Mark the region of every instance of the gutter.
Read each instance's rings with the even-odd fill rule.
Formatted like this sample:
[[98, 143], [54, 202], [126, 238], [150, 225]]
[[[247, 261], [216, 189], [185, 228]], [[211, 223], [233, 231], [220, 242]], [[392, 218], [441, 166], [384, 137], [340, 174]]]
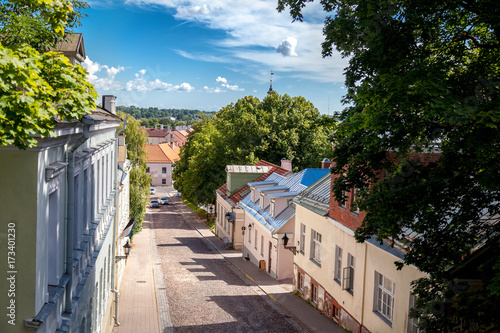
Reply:
[[116, 166], [114, 174], [115, 174], [114, 180], [115, 194], [115, 214], [113, 230], [112, 240], [112, 247], [113, 259], [114, 263], [112, 267], [111, 292], [115, 293], [115, 326], [121, 326], [118, 320], [119, 306], [119, 293], [116, 289], [117, 280], [116, 269], [117, 264], [116, 259], [116, 254], [117, 244], [118, 240], [116, 238], [118, 230], [120, 213], [119, 215], [118, 205], [120, 192], [118, 189], [118, 176], [117, 178], [118, 170], [118, 138], [119, 134], [125, 130], [127, 124], [127, 120], [123, 120], [123, 126], [116, 131], [115, 136], [116, 140], [115, 159], [115, 164]]
[[94, 120], [83, 116], [81, 121], [83, 124], [83, 133], [76, 143], [68, 147], [67, 152], [67, 160], [68, 164], [67, 177], [67, 199], [66, 203], [67, 207], [66, 214], [66, 268], [66, 272], [69, 276], [69, 280], [66, 285], [65, 300], [65, 312], [72, 313], [72, 299], [73, 297], [72, 292], [73, 258], [74, 236], [74, 222], [73, 220], [75, 207], [74, 198], [74, 183], [75, 151], [85, 143], [90, 138], [90, 126], [94, 124]]

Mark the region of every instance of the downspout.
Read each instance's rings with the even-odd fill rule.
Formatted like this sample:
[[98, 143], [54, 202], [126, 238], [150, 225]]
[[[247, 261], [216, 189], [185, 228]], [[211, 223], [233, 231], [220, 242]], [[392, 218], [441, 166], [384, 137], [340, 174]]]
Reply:
[[127, 120], [123, 120], [123, 126], [116, 131], [115, 135], [116, 139], [115, 160], [115, 179], [114, 183], [115, 189], [115, 208], [116, 210], [114, 222], [112, 240], [112, 250], [114, 263], [112, 267], [111, 292], [115, 293], [115, 326], [121, 326], [118, 320], [119, 306], [119, 293], [116, 289], [116, 278], [117, 280], [116, 269], [117, 264], [116, 261], [116, 252], [117, 244], [118, 240], [116, 239], [119, 222], [118, 200], [119, 196], [118, 185], [118, 179], [117, 175], [118, 171], [118, 138], [119, 134], [125, 130], [127, 124]]
[[364, 320], [364, 313], [365, 293], [366, 281], [367, 277], [366, 274], [367, 254], [367, 249], [368, 245], [365, 241], [365, 243], [363, 243], [365, 248], [364, 265], [363, 277], [363, 288], [362, 292], [363, 298], [362, 296], [361, 313], [360, 328], [360, 332], [362, 331]]
[[67, 152], [68, 165], [67, 176], [67, 201], [66, 203], [67, 207], [66, 226], [67, 224], [66, 233], [66, 273], [69, 277], [69, 281], [66, 285], [65, 302], [65, 312], [70, 313], [72, 312], [72, 292], [73, 258], [74, 236], [74, 222], [73, 220], [75, 207], [74, 200], [74, 174], [75, 160], [74, 155], [76, 150], [86, 142], [90, 136], [90, 126], [94, 124], [94, 120], [90, 119], [83, 115], [81, 122], [83, 123], [83, 131], [81, 136], [76, 143], [68, 147]]

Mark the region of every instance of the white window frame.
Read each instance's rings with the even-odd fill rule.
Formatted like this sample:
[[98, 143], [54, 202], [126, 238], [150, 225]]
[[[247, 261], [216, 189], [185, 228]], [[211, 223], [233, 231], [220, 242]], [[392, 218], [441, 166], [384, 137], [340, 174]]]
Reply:
[[301, 292], [303, 292], [304, 284], [304, 275], [300, 273], [299, 272], [298, 290]]
[[305, 252], [305, 248], [306, 234], [306, 225], [305, 225], [301, 223], [300, 228], [301, 228], [300, 239], [300, 252], [303, 253]]
[[355, 261], [354, 256], [353, 256], [349, 253], [348, 252], [347, 259], [347, 265], [343, 270], [343, 290], [347, 290], [348, 291], [353, 292], [354, 282], [354, 267]]
[[[410, 333], [419, 333], [420, 331], [418, 327], [419, 320], [418, 318], [414, 318], [409, 316], [408, 319], [408, 327], [407, 332]], [[410, 311], [415, 305], [417, 297], [412, 293], [410, 293], [409, 306]]]
[[255, 239], [254, 249], [257, 250], [258, 234], [257, 230], [253, 231], [255, 232], [255, 236], [254, 241]]
[[321, 264], [321, 249], [322, 235], [313, 229], [311, 229], [311, 259], [318, 263], [319, 264]]
[[312, 298], [311, 302], [314, 304], [317, 304], [318, 296], [318, 289], [317, 285], [313, 284], [312, 285], [312, 295], [311, 299]]
[[384, 318], [391, 322], [392, 322], [393, 316], [395, 293], [395, 285], [392, 281], [376, 271], [375, 272], [375, 285], [374, 306], [374, 310]]
[[342, 255], [343, 249], [338, 246], [336, 246], [335, 251], [335, 262], [334, 279], [338, 282], [340, 283], [342, 276], [341, 278], [342, 270]]

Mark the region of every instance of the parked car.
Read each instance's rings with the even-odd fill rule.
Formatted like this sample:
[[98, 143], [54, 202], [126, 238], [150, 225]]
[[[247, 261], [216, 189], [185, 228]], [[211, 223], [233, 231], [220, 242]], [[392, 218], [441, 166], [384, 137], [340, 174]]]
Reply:
[[151, 200], [151, 208], [159, 208], [159, 204], [158, 200]]
[[153, 195], [155, 194], [155, 189], [153, 188], [150, 189], [150, 194]]
[[164, 205], [168, 205], [169, 203], [169, 201], [167, 197], [163, 197], [159, 199], [160, 203]]

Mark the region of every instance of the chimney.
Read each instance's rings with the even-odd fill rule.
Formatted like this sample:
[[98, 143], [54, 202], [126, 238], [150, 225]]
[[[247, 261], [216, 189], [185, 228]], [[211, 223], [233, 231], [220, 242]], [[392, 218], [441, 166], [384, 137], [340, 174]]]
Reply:
[[157, 130], [157, 125], [155, 123], [154, 129]]
[[289, 171], [292, 171], [292, 161], [284, 158], [282, 158], [281, 161], [281, 168], [285, 169]]
[[116, 114], [116, 108], [115, 106], [117, 97], [112, 95], [103, 95], [102, 98], [102, 105], [103, 109], [104, 109], [112, 113], [112, 114]]
[[323, 169], [327, 169], [331, 168], [332, 163], [328, 158], [324, 158], [321, 162], [321, 168]]
[[160, 129], [163, 130], [164, 128], [163, 124], [160, 124]]

